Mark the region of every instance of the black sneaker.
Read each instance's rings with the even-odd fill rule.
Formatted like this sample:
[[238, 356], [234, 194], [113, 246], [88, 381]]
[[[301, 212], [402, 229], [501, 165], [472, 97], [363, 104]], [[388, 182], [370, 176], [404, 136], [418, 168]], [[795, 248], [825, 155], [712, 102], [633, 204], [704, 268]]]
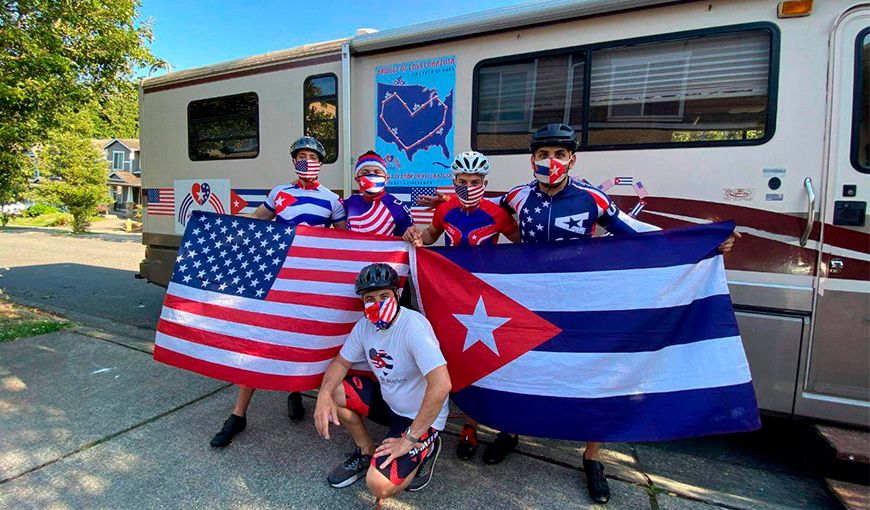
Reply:
[[240, 417], [232, 413], [229, 418], [225, 421], [221, 430], [211, 439], [210, 444], [213, 447], [224, 447], [230, 444], [234, 436], [245, 429], [246, 425], [246, 417]]
[[303, 420], [305, 415], [305, 409], [302, 403], [301, 393], [298, 392], [288, 393], [288, 415], [291, 421], [298, 422]]
[[604, 474], [604, 468], [601, 462], [583, 458], [583, 464], [587, 482], [587, 488], [590, 498], [597, 503], [608, 503], [610, 496], [610, 491], [609, 486]]
[[424, 459], [417, 471], [416, 475], [407, 488], [407, 490], [413, 492], [420, 491], [428, 485], [432, 478], [435, 468], [435, 464], [440, 453], [441, 447], [441, 438], [440, 434], [430, 446], [431, 450]]
[[513, 450], [518, 444], [518, 436], [499, 431], [495, 439], [484, 451], [483, 458], [486, 464], [497, 464], [503, 461], [509, 452]]
[[476, 429], [470, 425], [464, 425], [461, 432], [459, 441], [457, 445], [457, 455], [460, 459], [467, 460], [472, 459], [478, 448], [478, 443]]
[[328, 481], [331, 486], [337, 488], [347, 487], [366, 475], [368, 469], [372, 460], [372, 455], [362, 455], [359, 447], [357, 447], [347, 460], [337, 466], [333, 470], [328, 476]]

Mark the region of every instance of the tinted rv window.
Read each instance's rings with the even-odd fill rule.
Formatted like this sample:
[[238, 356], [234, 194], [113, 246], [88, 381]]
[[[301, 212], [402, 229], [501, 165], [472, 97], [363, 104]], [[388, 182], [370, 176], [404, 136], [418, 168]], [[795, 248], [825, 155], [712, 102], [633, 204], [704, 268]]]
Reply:
[[188, 146], [190, 159], [195, 161], [248, 158], [255, 158], [259, 151], [258, 98], [256, 93], [251, 92], [236, 95], [205, 99], [191, 102], [188, 106]]
[[337, 160], [338, 150], [338, 126], [337, 77], [333, 74], [313, 76], [306, 79], [304, 83], [304, 129], [305, 135], [317, 138], [323, 145], [326, 150], [325, 163], [332, 163]]
[[476, 106], [476, 143], [478, 150], [486, 151], [527, 150], [529, 135], [539, 125], [556, 122], [572, 124], [578, 131], [582, 130], [583, 107], [584, 59], [581, 53], [549, 56], [517, 60], [479, 67], [477, 77]]
[[589, 145], [675, 144], [698, 142], [759, 139], [765, 136], [768, 102], [770, 32], [755, 31], [682, 40], [603, 49], [592, 53], [590, 97]]
[[870, 29], [865, 29], [859, 34], [856, 45], [856, 56], [854, 98], [852, 157], [851, 157], [853, 165], [856, 169], [865, 173], [870, 173]]

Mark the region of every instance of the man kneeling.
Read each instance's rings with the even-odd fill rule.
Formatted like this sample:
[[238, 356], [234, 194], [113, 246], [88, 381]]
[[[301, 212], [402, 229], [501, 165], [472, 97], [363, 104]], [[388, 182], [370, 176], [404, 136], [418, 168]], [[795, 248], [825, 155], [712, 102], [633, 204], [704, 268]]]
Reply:
[[[412, 310], [400, 307], [398, 303], [399, 276], [391, 266], [378, 263], [363, 268], [355, 283], [356, 292], [362, 296], [366, 314], [353, 328], [340, 352], [327, 369], [318, 396], [314, 418], [318, 432], [326, 439], [330, 439], [329, 424], [344, 425], [358, 447], [353, 454], [329, 474], [328, 481], [334, 487], [346, 487], [365, 475], [368, 486], [377, 498], [387, 498], [405, 489], [416, 491], [426, 486], [431, 479], [441, 446], [440, 431], [444, 428], [448, 413], [447, 399], [451, 385], [446, 363], [430, 324], [424, 316]], [[388, 435], [376, 449], [362, 417], [389, 427]], [[363, 376], [346, 376], [352, 363], [367, 361], [378, 382]]]

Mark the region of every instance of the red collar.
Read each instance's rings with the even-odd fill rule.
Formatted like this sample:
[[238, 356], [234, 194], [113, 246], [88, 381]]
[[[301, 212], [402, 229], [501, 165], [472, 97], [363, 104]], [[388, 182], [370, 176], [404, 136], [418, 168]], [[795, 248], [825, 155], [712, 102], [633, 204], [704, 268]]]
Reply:
[[361, 191], [360, 193], [362, 196], [365, 202], [370, 203], [377, 201], [379, 201], [383, 198], [386, 193], [385, 190], [375, 195], [371, 195], [367, 193]]
[[315, 190], [319, 188], [320, 184], [317, 180], [311, 181], [308, 184], [301, 179], [297, 179], [293, 185], [301, 189], [310, 190]]

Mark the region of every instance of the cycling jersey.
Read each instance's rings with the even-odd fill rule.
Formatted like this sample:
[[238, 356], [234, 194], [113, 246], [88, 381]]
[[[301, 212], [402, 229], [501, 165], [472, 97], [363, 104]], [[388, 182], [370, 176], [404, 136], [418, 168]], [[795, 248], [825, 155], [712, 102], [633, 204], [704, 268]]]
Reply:
[[338, 195], [318, 183], [310, 185], [302, 185], [298, 183], [278, 186], [271, 190], [264, 203], [265, 207], [275, 214], [275, 220], [281, 223], [292, 223], [304, 225], [329, 227], [334, 223], [345, 220], [346, 216], [344, 208], [340, 202]]
[[347, 229], [352, 231], [384, 235], [389, 235], [401, 237], [413, 223], [409, 209], [398, 199], [387, 192], [375, 198], [368, 198], [360, 194], [354, 194], [342, 202], [347, 212]]
[[616, 235], [658, 230], [658, 227], [637, 220], [619, 210], [616, 205], [605, 192], [588, 184], [572, 179], [563, 190], [552, 196], [540, 191], [536, 182], [515, 187], [500, 199], [500, 205], [515, 216], [520, 228], [521, 242], [532, 242], [559, 241], [593, 236], [596, 225], [600, 225], [609, 232]]
[[498, 234], [511, 235], [517, 230], [517, 225], [505, 210], [489, 200], [481, 200], [479, 206], [469, 210], [463, 209], [457, 197], [453, 195], [446, 202], [439, 205], [435, 211], [432, 223], [433, 227], [446, 233], [445, 242], [447, 246], [474, 246], [488, 242], [495, 245], [498, 241]]

